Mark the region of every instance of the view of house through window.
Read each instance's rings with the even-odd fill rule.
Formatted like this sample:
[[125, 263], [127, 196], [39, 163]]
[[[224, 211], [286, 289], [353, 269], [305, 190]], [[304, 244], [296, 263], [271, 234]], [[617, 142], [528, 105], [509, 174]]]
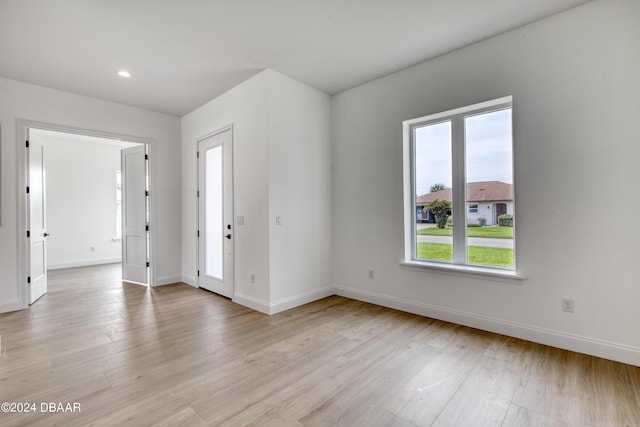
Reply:
[[411, 121], [411, 142], [415, 219], [412, 238], [415, 251], [412, 259], [514, 269], [514, 210], [511, 99], [503, 99]]

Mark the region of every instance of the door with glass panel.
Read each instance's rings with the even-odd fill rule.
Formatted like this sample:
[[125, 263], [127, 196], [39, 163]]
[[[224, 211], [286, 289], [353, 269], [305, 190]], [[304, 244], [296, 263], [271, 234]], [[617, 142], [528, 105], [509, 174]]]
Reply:
[[234, 290], [233, 273], [233, 218], [232, 129], [228, 128], [198, 141], [198, 286], [229, 298], [233, 297]]

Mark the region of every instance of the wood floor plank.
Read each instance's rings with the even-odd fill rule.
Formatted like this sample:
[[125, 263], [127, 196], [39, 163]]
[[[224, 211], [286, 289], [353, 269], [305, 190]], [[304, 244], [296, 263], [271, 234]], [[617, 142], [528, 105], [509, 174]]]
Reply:
[[635, 366], [626, 365], [627, 371], [628, 369], [630, 381], [633, 386], [635, 393], [638, 406], [640, 408], [640, 368], [634, 367]]
[[188, 407], [167, 418], [152, 425], [152, 427], [178, 427], [176, 426], [185, 427], [206, 427], [209, 425], [203, 421], [195, 412], [191, 407]]
[[540, 346], [528, 352], [531, 362], [525, 371], [520, 385], [513, 399], [513, 403], [550, 418], [571, 425], [604, 425], [627, 426], [640, 425], [640, 408], [634, 400], [636, 396], [632, 383], [628, 375], [628, 367], [622, 364], [576, 353]]
[[[358, 348], [357, 352], [351, 351], [349, 357], [356, 363], [367, 363], [367, 370], [347, 383], [344, 388], [315, 408], [307, 415], [300, 419], [301, 424], [311, 426], [342, 425], [340, 426], [370, 425], [388, 412], [386, 408], [387, 403], [400, 394], [403, 386], [419, 373], [424, 365], [439, 351], [428, 346], [404, 345], [390, 346], [382, 340], [370, 340]], [[393, 418], [398, 417], [395, 413]]]
[[499, 425], [503, 422], [521, 376], [519, 366], [515, 363], [488, 357], [483, 357], [455, 393], [438, 416], [432, 425], [441, 427], [475, 425], [482, 426]]
[[581, 402], [584, 409], [589, 408], [590, 419], [593, 425], [604, 425], [608, 424], [624, 426], [640, 426], [640, 415], [638, 411], [639, 405], [634, 400], [636, 393], [628, 375], [628, 369], [624, 365], [607, 360], [585, 356], [581, 356], [583, 363], [581, 371], [582, 382], [581, 387], [584, 391], [581, 395]]
[[78, 402], [81, 412], [0, 414], [0, 426], [198, 426], [395, 426], [400, 427], [437, 425], [570, 426], [640, 426], [640, 368], [532, 343], [335, 296], [268, 317], [208, 292], [179, 283], [151, 289], [121, 282], [119, 264], [52, 271], [48, 293], [27, 310], [0, 315], [0, 334], [8, 357], [0, 362], [0, 401], [51, 403]]
[[[389, 347], [384, 339], [374, 339], [382, 335], [386, 335], [386, 331], [382, 326], [385, 322], [381, 321], [377, 328], [378, 333], [369, 335], [369, 339], [357, 340], [353, 332], [361, 329], [361, 324], [353, 325], [339, 336], [353, 340], [356, 345], [353, 350], [346, 352], [332, 363], [325, 363], [305, 376], [290, 376], [285, 386], [233, 417], [228, 421], [233, 425], [253, 425], [272, 424], [279, 420], [281, 425], [296, 424], [300, 414], [308, 413], [318, 406], [326, 406], [325, 401], [353, 384], [358, 384], [364, 376], [369, 374], [373, 367], [389, 356], [384, 350], [390, 351], [395, 347]], [[430, 321], [414, 322], [404, 322], [403, 327], [397, 327], [394, 333], [396, 344], [402, 345], [402, 336], [407, 343], [413, 335], [428, 325]], [[386, 312], [387, 316], [392, 317], [398, 313]], [[412, 362], [417, 362], [421, 357], [415, 357]], [[379, 316], [377, 320], [382, 320], [385, 316]]]
[[539, 414], [527, 409], [511, 403], [506, 416], [502, 424], [503, 427], [567, 427], [570, 425], [556, 420], [549, 417]]
[[404, 385], [402, 392], [394, 399], [389, 402], [387, 409], [393, 414], [416, 425], [431, 425], [454, 395], [465, 380], [478, 365], [490, 343], [490, 336], [483, 332], [464, 329], [456, 333], [454, 338], [449, 345], [437, 352], [424, 366], [417, 375]]

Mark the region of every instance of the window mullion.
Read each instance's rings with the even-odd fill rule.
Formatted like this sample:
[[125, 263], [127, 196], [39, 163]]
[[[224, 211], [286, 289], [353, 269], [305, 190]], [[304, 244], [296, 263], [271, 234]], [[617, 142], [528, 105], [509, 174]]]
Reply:
[[452, 174], [453, 232], [453, 263], [463, 265], [467, 263], [466, 208], [466, 188], [465, 165], [464, 124], [464, 116], [457, 116], [452, 119]]

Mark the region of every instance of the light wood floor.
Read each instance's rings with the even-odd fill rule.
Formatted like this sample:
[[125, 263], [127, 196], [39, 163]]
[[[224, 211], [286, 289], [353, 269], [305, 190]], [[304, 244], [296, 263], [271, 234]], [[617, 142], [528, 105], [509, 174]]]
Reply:
[[31, 402], [40, 407], [41, 402], [81, 403], [81, 413], [0, 414], [0, 425], [121, 426], [125, 425], [326, 426], [493, 426], [640, 426], [640, 368], [561, 350], [338, 297], [332, 297], [270, 317], [248, 309], [210, 293], [180, 284], [151, 289], [119, 282], [119, 265], [51, 271], [49, 293], [28, 310], [0, 315], [0, 334], [7, 349], [6, 360], [0, 360], [0, 402]]

